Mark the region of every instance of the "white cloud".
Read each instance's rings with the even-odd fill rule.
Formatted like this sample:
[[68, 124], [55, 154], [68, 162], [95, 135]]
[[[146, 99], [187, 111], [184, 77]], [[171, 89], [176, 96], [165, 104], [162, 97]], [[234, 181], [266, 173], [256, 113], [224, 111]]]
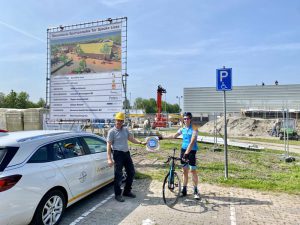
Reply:
[[41, 42], [45, 43], [46, 41], [43, 39], [31, 34], [26, 31], [16, 27], [7, 23], [3, 21], [0, 21], [0, 24], [8, 28], [17, 32], [26, 36], [30, 38], [32, 38]]

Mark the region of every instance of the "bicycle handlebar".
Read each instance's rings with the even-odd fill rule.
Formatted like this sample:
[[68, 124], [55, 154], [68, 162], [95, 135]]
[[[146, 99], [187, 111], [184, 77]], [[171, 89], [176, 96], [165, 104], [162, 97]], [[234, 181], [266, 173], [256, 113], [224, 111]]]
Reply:
[[175, 147], [173, 150], [173, 156], [168, 156], [168, 158], [166, 162], [163, 163], [168, 163], [172, 160], [170, 159], [181, 161], [181, 159], [184, 163], [184, 165], [185, 165], [189, 163], [189, 160], [188, 159], [178, 158], [180, 157], [175, 157], [175, 153], [176, 149]]
[[182, 160], [186, 163], [188, 163], [189, 160], [184, 160], [181, 158], [172, 156], [168, 156], [168, 158], [166, 162], [163, 163], [168, 163], [172, 160], [170, 159], [181, 161]]
[[176, 160], [180, 160], [180, 158], [171, 156], [168, 156], [167, 162], [166, 160], [164, 163], [168, 163], [172, 160], [170, 159]]
[[167, 161], [163, 162], [165, 163], [169, 163], [170, 162], [170, 158], [168, 158]]

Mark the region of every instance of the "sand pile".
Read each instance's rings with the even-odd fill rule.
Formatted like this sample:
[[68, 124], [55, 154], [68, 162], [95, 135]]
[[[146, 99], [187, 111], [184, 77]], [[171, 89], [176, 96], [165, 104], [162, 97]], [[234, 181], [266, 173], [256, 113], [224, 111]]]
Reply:
[[[238, 117], [227, 117], [227, 132], [229, 136], [237, 136], [235, 137], [242, 136], [270, 136], [268, 132], [270, 132], [276, 119], [262, 119], [258, 118]], [[211, 121], [199, 128], [199, 131], [206, 132], [213, 134], [214, 132], [214, 121]], [[217, 131], [221, 133], [223, 136], [224, 132], [224, 117], [221, 117], [217, 119]]]

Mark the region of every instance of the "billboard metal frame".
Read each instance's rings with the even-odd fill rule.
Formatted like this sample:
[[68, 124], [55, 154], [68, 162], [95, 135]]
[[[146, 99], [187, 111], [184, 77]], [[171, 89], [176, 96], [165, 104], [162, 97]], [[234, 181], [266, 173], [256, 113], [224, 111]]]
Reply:
[[97, 26], [108, 25], [116, 23], [121, 23], [122, 29], [121, 28], [122, 50], [122, 69], [121, 69], [123, 89], [124, 93], [125, 107], [125, 113], [128, 114], [127, 97], [127, 79], [128, 75], [127, 70], [127, 17], [120, 17], [116, 18], [108, 18], [103, 20], [99, 20], [91, 22], [82, 23], [70, 25], [61, 25], [57, 27], [52, 27], [47, 29], [47, 51], [46, 74], [46, 103], [45, 107], [50, 109], [50, 69], [51, 71], [50, 64], [50, 35], [52, 32], [65, 31], [76, 29], [88, 28], [90, 27]]

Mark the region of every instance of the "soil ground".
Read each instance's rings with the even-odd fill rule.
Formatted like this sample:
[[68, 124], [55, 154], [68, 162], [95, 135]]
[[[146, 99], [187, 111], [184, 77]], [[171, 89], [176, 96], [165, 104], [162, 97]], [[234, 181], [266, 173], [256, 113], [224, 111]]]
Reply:
[[[271, 131], [274, 124], [277, 120], [278, 119], [263, 119], [259, 118], [239, 117], [230, 117], [228, 118], [227, 119], [227, 132], [229, 136], [233, 136], [237, 137], [242, 136], [251, 137], [249, 136], [260, 137], [271, 137], [269, 133]], [[214, 132], [214, 121], [210, 121], [205, 124], [199, 128], [199, 131], [205, 132], [213, 134]], [[217, 131], [223, 134], [224, 132], [224, 117], [221, 117], [217, 119]], [[296, 129], [299, 133], [300, 129], [300, 123], [297, 123]]]

